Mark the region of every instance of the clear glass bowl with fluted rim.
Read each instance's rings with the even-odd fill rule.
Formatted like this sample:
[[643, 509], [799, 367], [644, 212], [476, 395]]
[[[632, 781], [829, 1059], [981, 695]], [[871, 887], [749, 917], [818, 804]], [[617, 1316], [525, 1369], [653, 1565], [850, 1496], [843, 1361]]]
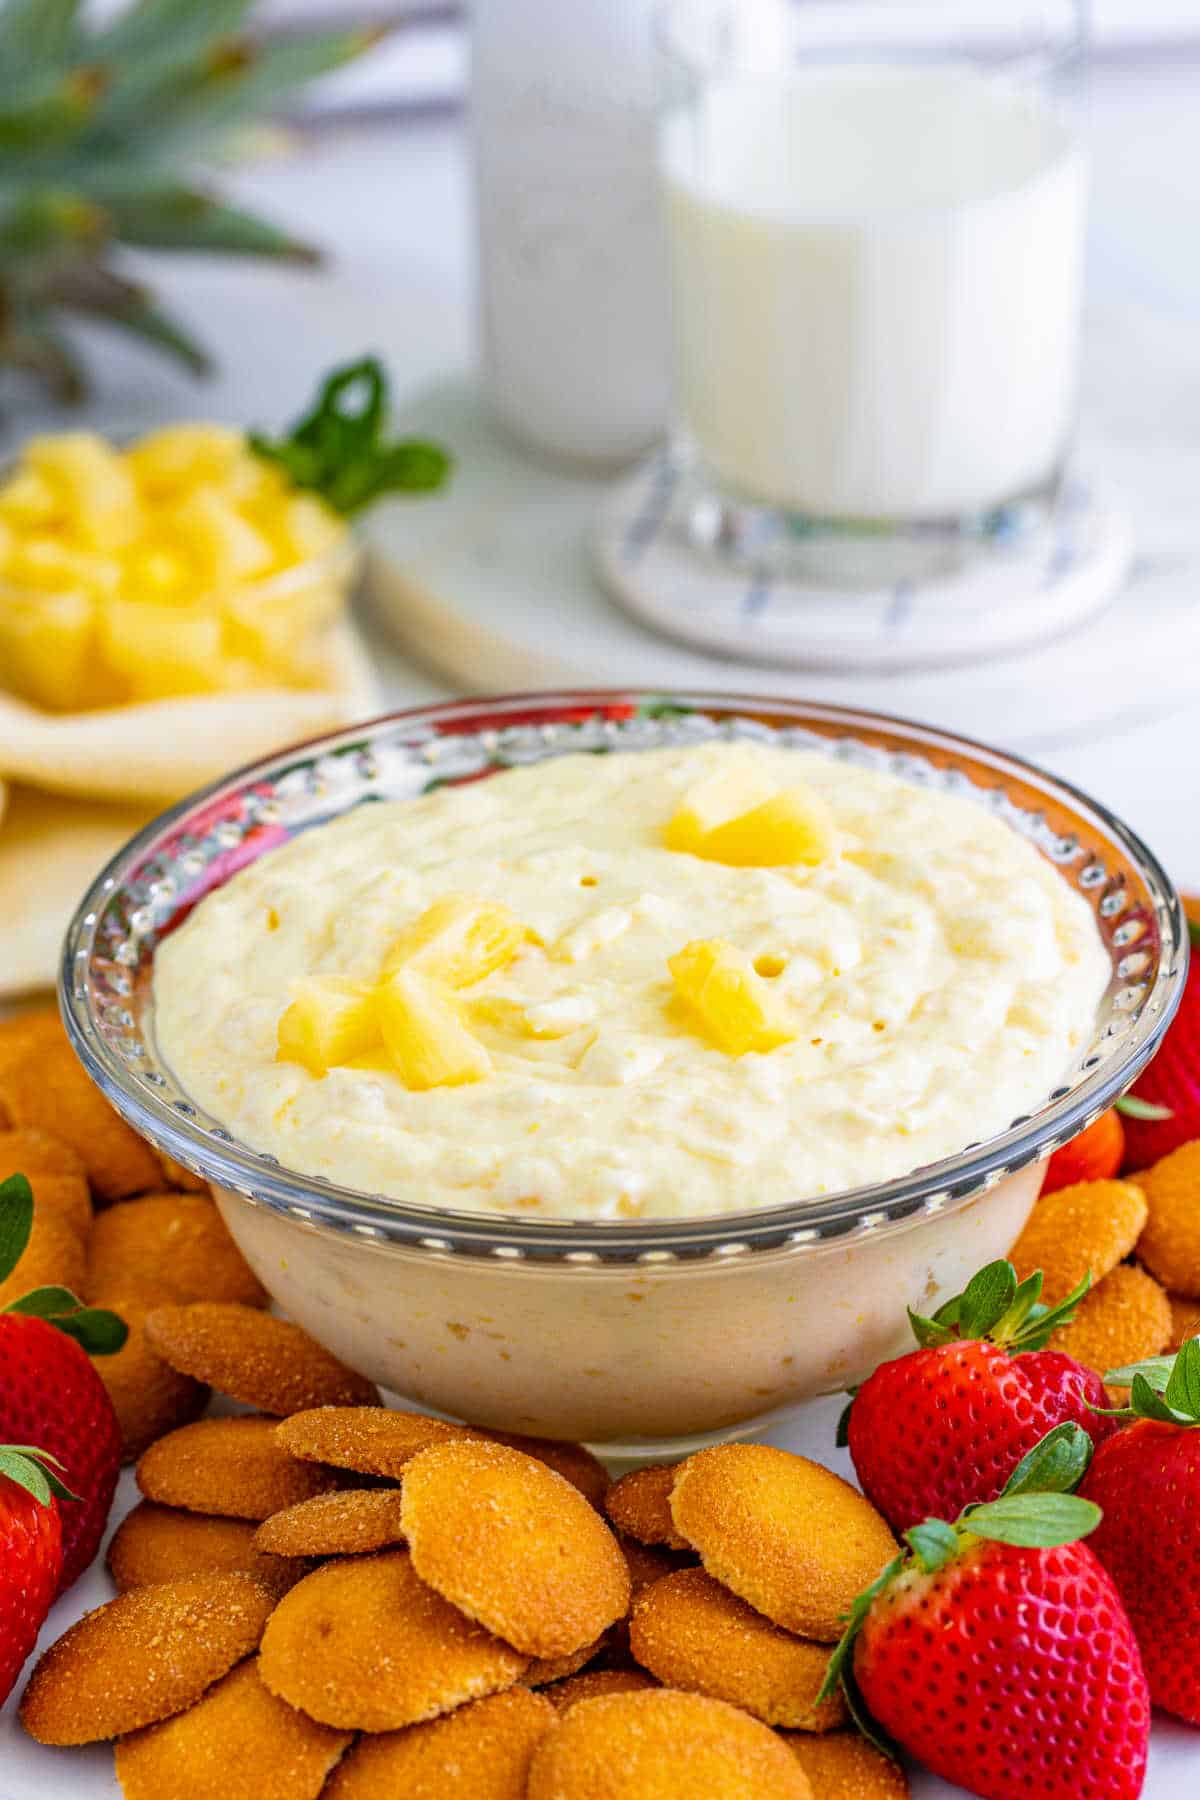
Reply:
[[[102, 872], [80, 904], [65, 941], [59, 996], [70, 1037], [86, 1069], [123, 1116], [162, 1151], [211, 1183], [234, 1238], [282, 1308], [357, 1368], [421, 1406], [501, 1429], [588, 1440], [615, 1455], [676, 1453], [695, 1443], [744, 1432], [803, 1400], [849, 1386], [905, 1341], [907, 1304], [932, 1306], [1015, 1240], [1039, 1189], [1045, 1159], [1130, 1087], [1165, 1032], [1186, 978], [1187, 934], [1178, 895], [1151, 852], [1099, 803], [1023, 761], [943, 732], [870, 712], [734, 695], [580, 691], [452, 702], [396, 713], [282, 752], [207, 788], [154, 820]], [[973, 797], [1025, 835], [1090, 905], [1113, 968], [1090, 1043], [1039, 1108], [996, 1136], [886, 1184], [734, 1215], [622, 1223], [521, 1218], [402, 1203], [296, 1172], [240, 1143], [193, 1102], [156, 1049], [151, 979], [156, 942], [208, 891], [279, 842], [374, 798], [400, 798], [564, 753], [699, 742], [748, 736], [890, 771], [913, 783]]]

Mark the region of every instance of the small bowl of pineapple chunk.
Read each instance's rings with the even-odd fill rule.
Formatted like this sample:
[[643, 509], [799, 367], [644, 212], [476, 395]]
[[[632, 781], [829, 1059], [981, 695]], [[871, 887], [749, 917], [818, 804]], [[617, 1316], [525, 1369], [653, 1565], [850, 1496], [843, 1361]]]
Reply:
[[257, 454], [237, 428], [205, 423], [170, 426], [122, 448], [89, 431], [33, 438], [0, 487], [0, 679], [16, 696], [50, 713], [77, 712], [189, 695], [322, 686], [326, 678], [328, 634], [344, 611], [357, 560], [348, 525], [319, 495], [296, 488], [277, 464]]
[[[122, 447], [86, 430], [33, 438], [0, 484], [0, 685], [28, 704], [51, 714], [77, 713], [188, 696], [327, 689], [345, 682], [345, 662], [332, 642], [357, 569], [356, 545], [348, 522], [387, 491], [427, 492], [445, 480], [450, 460], [435, 444], [387, 438], [388, 380], [377, 358], [366, 357], [330, 372], [310, 408], [280, 440], [219, 424], [175, 424]], [[308, 722], [314, 730], [338, 721]]]

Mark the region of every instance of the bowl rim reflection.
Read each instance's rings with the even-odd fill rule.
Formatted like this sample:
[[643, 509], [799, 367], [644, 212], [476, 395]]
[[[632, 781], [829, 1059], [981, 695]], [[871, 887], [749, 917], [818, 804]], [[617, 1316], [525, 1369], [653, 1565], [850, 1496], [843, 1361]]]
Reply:
[[[82, 899], [65, 938], [58, 995], [68, 1035], [88, 1074], [133, 1127], [169, 1156], [216, 1186], [297, 1220], [377, 1244], [567, 1266], [735, 1258], [753, 1251], [798, 1250], [902, 1228], [962, 1206], [1066, 1142], [1130, 1086], [1155, 1051], [1178, 1004], [1187, 970], [1188, 937], [1180, 898], [1155, 856], [1115, 815], [1084, 792], [1019, 757], [935, 728], [875, 711], [733, 693], [647, 691], [631, 689], [521, 693], [404, 708], [287, 748], [202, 788], [150, 822], [103, 869]], [[287, 834], [288, 816], [297, 831], [361, 804], [380, 768], [406, 772], [450, 781], [575, 749], [639, 748], [732, 735], [776, 739], [796, 748], [822, 747], [836, 758], [888, 768], [918, 784], [974, 793], [1029, 838], [1091, 904], [1114, 970], [1089, 1053], [1040, 1108], [990, 1138], [891, 1181], [742, 1212], [641, 1221], [543, 1220], [403, 1202], [305, 1175], [243, 1145], [191, 1101], [143, 1036], [133, 1008], [147, 994], [157, 936], [232, 872], [229, 857], [253, 860]], [[216, 874], [211, 881], [180, 892], [178, 870]], [[1139, 963], [1152, 977], [1123, 987]], [[1143, 890], [1129, 903], [1130, 878]]]

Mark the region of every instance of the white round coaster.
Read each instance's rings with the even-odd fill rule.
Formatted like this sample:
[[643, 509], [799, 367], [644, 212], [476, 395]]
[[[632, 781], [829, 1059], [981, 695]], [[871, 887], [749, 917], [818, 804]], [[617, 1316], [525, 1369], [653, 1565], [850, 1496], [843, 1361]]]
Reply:
[[599, 571], [609, 592], [633, 617], [677, 641], [760, 665], [867, 673], [944, 668], [1025, 650], [1076, 627], [1111, 601], [1129, 573], [1133, 538], [1126, 513], [1082, 480], [1069, 479], [1048, 521], [1029, 527], [1012, 510], [987, 537], [967, 539], [938, 553], [939, 572], [859, 586], [832, 579], [821, 563], [846, 567], [850, 559], [907, 556], [929, 568], [931, 539], [888, 543], [814, 538], [805, 554], [811, 570], [785, 576], [733, 566], [690, 541], [685, 518], [687, 477], [672, 455], [662, 450], [611, 489], [599, 511], [593, 543]]

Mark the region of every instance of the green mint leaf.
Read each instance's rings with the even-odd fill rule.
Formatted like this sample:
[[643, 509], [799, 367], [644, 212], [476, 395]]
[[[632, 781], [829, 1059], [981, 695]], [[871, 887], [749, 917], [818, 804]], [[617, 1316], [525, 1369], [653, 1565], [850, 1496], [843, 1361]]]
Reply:
[[258, 431], [247, 434], [250, 447], [258, 455], [279, 465], [295, 485], [318, 493], [331, 508], [343, 516], [353, 515], [387, 492], [429, 492], [443, 485], [451, 468], [451, 458], [439, 446], [418, 439], [384, 440], [388, 396], [386, 375], [377, 357], [368, 356], [330, 372], [310, 410], [278, 441]]
[[960, 1337], [972, 1339], [985, 1337], [1010, 1308], [1018, 1287], [1014, 1267], [1004, 1259], [985, 1266], [969, 1282], [961, 1298], [958, 1321]]
[[1092, 1502], [1068, 1493], [1020, 1493], [967, 1509], [960, 1520], [963, 1529], [985, 1539], [1028, 1548], [1052, 1548], [1078, 1541], [1095, 1529], [1101, 1518], [1101, 1509]]
[[1031, 1307], [1026, 1323], [1009, 1339], [1007, 1346], [1014, 1354], [1043, 1348], [1055, 1331], [1071, 1322], [1080, 1303], [1091, 1287], [1090, 1270], [1071, 1292], [1055, 1305], [1049, 1308], [1037, 1305]]
[[0, 1184], [0, 1280], [6, 1279], [16, 1267], [27, 1246], [32, 1228], [34, 1204], [32, 1190], [24, 1174], [13, 1174]]
[[836, 1429], [835, 1440], [837, 1448], [847, 1448], [849, 1443], [849, 1425], [857, 1389], [851, 1391], [846, 1404], [840, 1413]]
[[831, 1653], [817, 1701], [828, 1699], [844, 1681], [848, 1672], [855, 1639], [874, 1601], [900, 1572], [906, 1560], [902, 1552], [889, 1564], [873, 1582], [856, 1597], [847, 1616], [846, 1629]]
[[1164, 1401], [1176, 1412], [1194, 1421], [1200, 1421], [1200, 1340], [1194, 1338], [1184, 1342], [1174, 1359], [1174, 1365], [1163, 1394]]
[[1143, 1099], [1134, 1094], [1126, 1094], [1114, 1104], [1118, 1113], [1139, 1121], [1152, 1122], [1161, 1122], [1171, 1119], [1174, 1115], [1170, 1108]]
[[960, 1540], [955, 1527], [943, 1521], [931, 1518], [909, 1529], [903, 1536], [916, 1555], [923, 1569], [928, 1573], [932, 1573], [950, 1561], [959, 1548]]
[[1077, 1422], [1064, 1422], [1047, 1433], [1026, 1455], [1012, 1472], [1003, 1491], [1004, 1498], [1032, 1492], [1072, 1492], [1082, 1479], [1090, 1463], [1094, 1447], [1088, 1434]]

